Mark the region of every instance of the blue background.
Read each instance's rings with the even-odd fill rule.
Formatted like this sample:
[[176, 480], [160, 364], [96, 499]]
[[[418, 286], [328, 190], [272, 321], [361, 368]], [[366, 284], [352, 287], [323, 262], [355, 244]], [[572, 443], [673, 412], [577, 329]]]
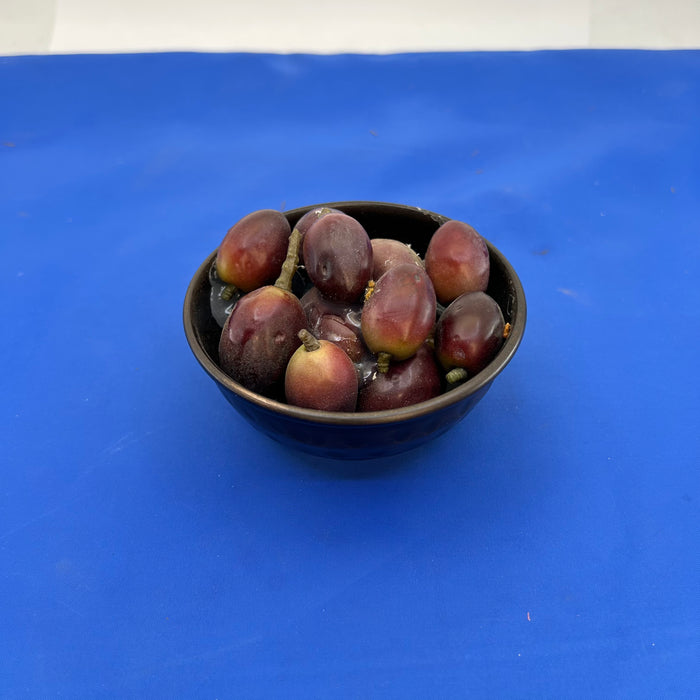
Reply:
[[[0, 58], [0, 306], [2, 310], [0, 462], [0, 697], [581, 698], [694, 697], [700, 681], [698, 518], [700, 254], [700, 52], [564, 51], [363, 56], [153, 54]], [[521, 349], [474, 412], [444, 437], [402, 456], [350, 467], [289, 451], [250, 428], [228, 405], [191, 355], [181, 326], [182, 303], [189, 279], [236, 219], [253, 210], [353, 199], [384, 200], [419, 206], [470, 222], [511, 260], [528, 297], [528, 325]]]

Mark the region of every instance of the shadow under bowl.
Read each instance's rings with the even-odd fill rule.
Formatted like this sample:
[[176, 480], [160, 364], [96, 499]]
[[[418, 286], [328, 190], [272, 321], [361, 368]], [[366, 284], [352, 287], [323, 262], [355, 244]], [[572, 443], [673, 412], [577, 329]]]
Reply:
[[[252, 392], [226, 375], [218, 365], [218, 346], [221, 329], [211, 314], [209, 270], [217, 252], [212, 252], [200, 266], [188, 286], [183, 309], [184, 328], [188, 343], [197, 360], [235, 410], [254, 427], [276, 441], [311, 454], [334, 459], [368, 459], [394, 455], [417, 447], [441, 435], [464, 418], [484, 396], [495, 379], [511, 360], [523, 337], [526, 319], [526, 300], [520, 280], [509, 262], [490, 242], [486, 241], [490, 256], [490, 279], [487, 292], [499, 304], [506, 322], [511, 323], [511, 331], [497, 354], [487, 367], [464, 383], [430, 400], [400, 409], [361, 413], [338, 413], [294, 407]], [[292, 227], [309, 210], [321, 206], [338, 209], [356, 218], [364, 227], [371, 238], [394, 238], [409, 244], [423, 257], [433, 232], [449, 218], [415, 207], [390, 203], [357, 201], [318, 204], [284, 212]]]

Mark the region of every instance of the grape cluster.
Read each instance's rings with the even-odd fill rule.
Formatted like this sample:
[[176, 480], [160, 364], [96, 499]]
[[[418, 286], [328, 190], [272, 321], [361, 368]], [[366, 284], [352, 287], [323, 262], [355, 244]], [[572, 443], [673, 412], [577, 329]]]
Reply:
[[283, 213], [269, 209], [253, 212], [236, 223], [225, 235], [210, 271], [212, 316], [221, 327], [218, 364], [230, 377], [251, 391], [300, 407], [341, 412], [389, 410], [411, 405], [434, 397], [480, 372], [492, 360], [510, 331], [499, 306], [487, 293], [490, 268], [489, 250], [483, 238], [466, 223], [452, 219], [436, 228], [423, 258], [402, 241], [378, 237], [372, 239], [356, 218], [334, 208], [316, 207], [305, 214], [292, 229]]

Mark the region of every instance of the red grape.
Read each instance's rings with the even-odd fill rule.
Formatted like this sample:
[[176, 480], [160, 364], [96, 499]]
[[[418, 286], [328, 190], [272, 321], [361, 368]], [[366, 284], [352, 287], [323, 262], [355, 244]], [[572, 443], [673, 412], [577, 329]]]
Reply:
[[[371, 352], [388, 356], [395, 360], [403, 360], [412, 356], [425, 341], [433, 329], [436, 318], [436, 299], [432, 283], [425, 271], [412, 263], [401, 263], [391, 268], [377, 281], [373, 291], [364, 304], [361, 321], [361, 328], [364, 340]], [[380, 362], [380, 371], [385, 371], [384, 362]]]
[[461, 294], [474, 291], [483, 291], [487, 289], [490, 271], [490, 260], [487, 245], [481, 236], [468, 224], [455, 220], [450, 220], [439, 227], [430, 240], [426, 251], [425, 262], [426, 269], [433, 283], [438, 301], [444, 305], [448, 304]]
[[461, 295], [450, 304], [442, 314], [436, 326], [435, 339], [436, 356], [443, 367], [447, 370], [454, 368], [462, 368], [471, 376], [482, 370], [493, 358], [502, 345], [504, 339], [505, 325], [502, 311], [493, 298], [483, 292], [472, 292]]
[[279, 274], [286, 255], [291, 229], [286, 217], [280, 211], [264, 209], [247, 215], [230, 228], [217, 250], [216, 267], [219, 278], [227, 284], [232, 285], [244, 292], [248, 292], [274, 280]]

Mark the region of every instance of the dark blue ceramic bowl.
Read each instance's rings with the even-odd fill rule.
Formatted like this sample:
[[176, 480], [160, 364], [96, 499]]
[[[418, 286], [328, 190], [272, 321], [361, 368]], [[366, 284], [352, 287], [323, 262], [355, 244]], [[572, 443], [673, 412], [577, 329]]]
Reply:
[[[362, 413], [336, 413], [298, 408], [265, 397], [250, 391], [228, 377], [218, 366], [218, 346], [220, 329], [210, 313], [209, 269], [216, 255], [216, 250], [199, 267], [187, 290], [183, 314], [186, 337], [196, 358], [237, 412], [257, 429], [283, 444], [314, 454], [337, 459], [368, 459], [396, 454], [416, 447], [442, 434], [462, 419], [484, 396], [494, 380], [511, 360], [523, 337], [526, 319], [526, 301], [520, 280], [506, 258], [487, 241], [491, 260], [491, 272], [488, 293], [499, 303], [506, 321], [511, 324], [511, 332], [493, 361], [481, 372], [460, 386], [433, 399], [402, 409]], [[449, 218], [418, 208], [397, 204], [374, 202], [335, 202], [295, 209], [285, 213], [292, 226], [309, 210], [318, 206], [332, 207], [343, 211], [359, 220], [371, 237], [395, 238], [409, 244], [422, 256], [434, 231]]]

